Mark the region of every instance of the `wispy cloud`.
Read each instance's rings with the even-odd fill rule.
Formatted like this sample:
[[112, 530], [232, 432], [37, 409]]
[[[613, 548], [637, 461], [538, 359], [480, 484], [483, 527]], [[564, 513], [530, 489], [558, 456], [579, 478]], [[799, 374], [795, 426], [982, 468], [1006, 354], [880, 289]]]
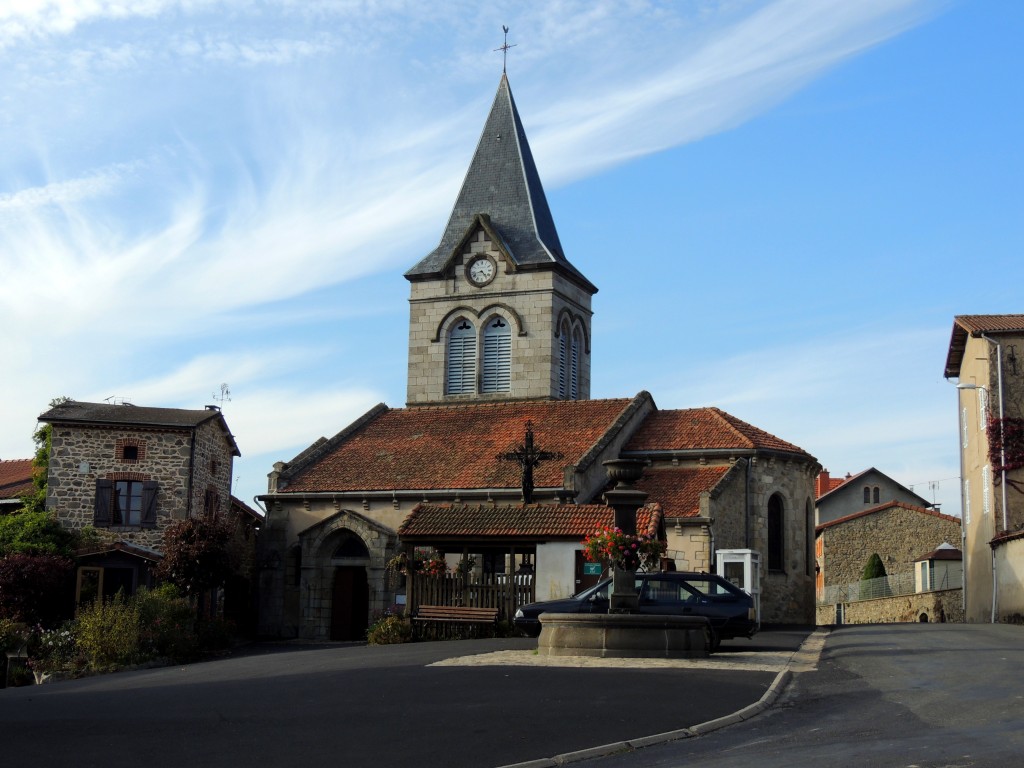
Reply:
[[[18, 372], [0, 385], [0, 456], [27, 455], [35, 416], [52, 396], [131, 395], [141, 402], [189, 404], [224, 379], [240, 392], [227, 411], [248, 456], [295, 446], [332, 432], [380, 398], [373, 388], [347, 380], [298, 386], [275, 378], [288, 364], [263, 323], [246, 329], [245, 318], [273, 303], [279, 334], [310, 316], [302, 296], [382, 271], [396, 273], [441, 233], [495, 85], [480, 85], [481, 61], [498, 64], [489, 37], [503, 20], [536, 36], [514, 49], [514, 85], [544, 178], [551, 185], [592, 175], [620, 162], [726, 130], [782, 99], [838, 63], [918, 22], [937, 6], [932, 2], [821, 3], [816, 0], [688, 5], [576, 1], [500, 5], [484, 15], [468, 0], [443, 12], [425, 3], [267, 2], [255, 7], [241, 0], [25, 0], [0, 6], [0, 63], [8, 64], [0, 97], [0, 191], [0, 326], [20, 329], [0, 340], [0, 356]], [[232, 330], [228, 343], [250, 351], [236, 357], [180, 350], [215, 327]], [[722, 406], [765, 402], [762, 391], [735, 387]], [[731, 379], [747, 360], [723, 364], [719, 377]], [[681, 393], [699, 402], [708, 392]]]

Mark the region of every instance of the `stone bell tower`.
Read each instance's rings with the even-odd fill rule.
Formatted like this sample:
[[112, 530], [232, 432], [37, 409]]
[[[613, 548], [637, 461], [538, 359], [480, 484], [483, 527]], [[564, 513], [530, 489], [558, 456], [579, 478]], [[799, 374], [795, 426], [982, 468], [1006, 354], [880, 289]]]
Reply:
[[404, 275], [411, 282], [407, 402], [409, 406], [467, 401], [522, 399], [590, 399], [591, 298], [598, 290], [565, 257], [523, 127], [507, 79], [503, 74], [482, 134], [439, 245]]

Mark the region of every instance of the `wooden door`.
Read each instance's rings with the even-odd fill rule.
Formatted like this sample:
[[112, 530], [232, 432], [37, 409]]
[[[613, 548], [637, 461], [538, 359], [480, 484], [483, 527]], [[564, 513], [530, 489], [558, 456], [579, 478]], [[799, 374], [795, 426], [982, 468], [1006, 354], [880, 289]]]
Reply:
[[368, 623], [368, 609], [369, 605], [368, 584], [366, 569], [362, 566], [340, 566], [335, 569], [332, 602], [331, 635], [329, 639], [340, 641], [365, 640]]

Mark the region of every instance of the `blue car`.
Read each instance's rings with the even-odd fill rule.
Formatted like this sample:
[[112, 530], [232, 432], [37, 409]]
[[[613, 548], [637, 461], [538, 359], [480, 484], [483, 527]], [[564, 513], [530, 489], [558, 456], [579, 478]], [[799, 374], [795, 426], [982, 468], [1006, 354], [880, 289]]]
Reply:
[[[751, 637], [759, 629], [753, 598], [725, 579], [714, 574], [683, 572], [636, 573], [636, 586], [638, 594], [638, 612], [643, 614], [693, 616], [703, 616], [709, 619], [712, 628], [711, 649], [717, 648], [721, 640], [739, 637]], [[516, 610], [514, 624], [528, 636], [539, 636], [541, 630], [540, 615], [544, 613], [608, 613], [611, 579], [607, 579], [569, 598], [531, 603]]]

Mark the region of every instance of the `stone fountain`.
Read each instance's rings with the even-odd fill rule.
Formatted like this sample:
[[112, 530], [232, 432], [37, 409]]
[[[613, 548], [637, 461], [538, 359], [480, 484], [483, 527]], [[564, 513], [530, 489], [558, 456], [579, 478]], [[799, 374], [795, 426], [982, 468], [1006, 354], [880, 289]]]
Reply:
[[[614, 567], [608, 614], [569, 614], [545, 613], [540, 615], [541, 631], [538, 643], [538, 654], [552, 656], [586, 656], [610, 658], [682, 658], [707, 656], [710, 648], [710, 625], [705, 617], [646, 615], [638, 612], [638, 599], [635, 587], [635, 570]], [[626, 533], [636, 535], [637, 510], [646, 502], [647, 494], [634, 486], [642, 475], [645, 462], [631, 459], [618, 459], [604, 462], [610, 480], [617, 484], [605, 493], [606, 504], [614, 510], [614, 525]]]

